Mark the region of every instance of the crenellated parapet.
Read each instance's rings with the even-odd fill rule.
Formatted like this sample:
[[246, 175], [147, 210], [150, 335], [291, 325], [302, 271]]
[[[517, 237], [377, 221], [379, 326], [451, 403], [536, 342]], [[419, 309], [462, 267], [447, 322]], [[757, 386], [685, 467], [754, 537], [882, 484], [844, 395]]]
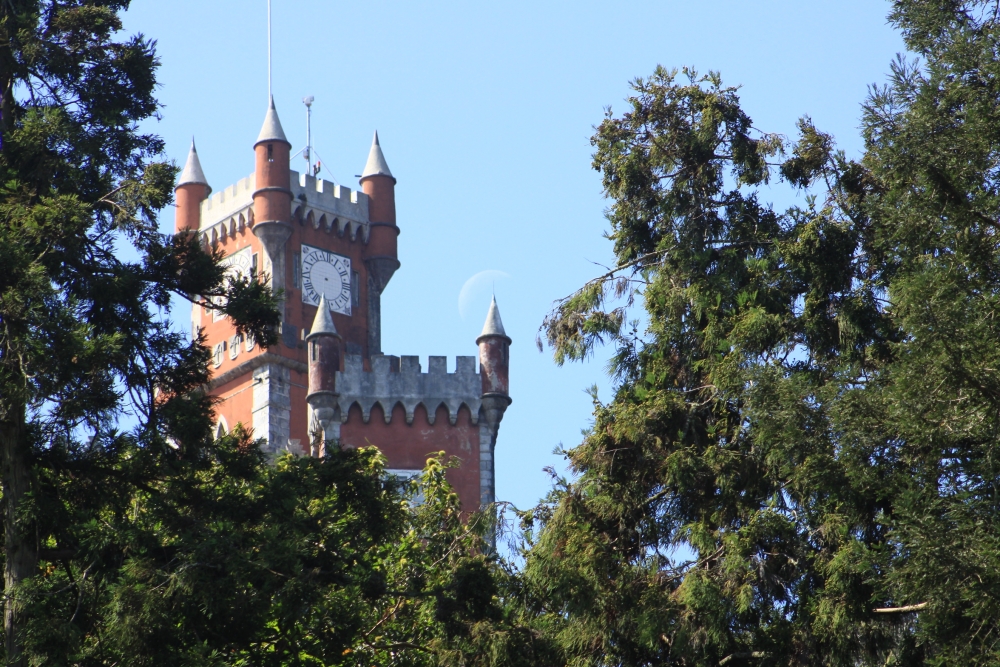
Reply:
[[393, 409], [400, 403], [405, 411], [407, 425], [412, 423], [417, 405], [425, 406], [429, 423], [433, 425], [438, 408], [442, 405], [447, 407], [450, 424], [456, 424], [461, 407], [465, 405], [470, 411], [473, 425], [478, 423], [481, 405], [482, 382], [476, 367], [476, 358], [471, 356], [457, 356], [455, 373], [447, 372], [447, 356], [430, 356], [427, 373], [422, 371], [418, 356], [402, 356], [378, 355], [371, 358], [371, 371], [365, 371], [362, 356], [349, 355], [345, 358], [344, 371], [338, 372], [336, 386], [338, 391], [341, 420], [346, 423], [351, 407], [356, 404], [360, 407], [364, 423], [368, 423], [373, 407], [380, 404], [387, 423], [391, 423]]
[[[363, 192], [290, 170], [292, 201], [292, 219], [300, 225], [308, 225], [342, 237], [347, 236], [352, 240], [367, 242], [369, 233], [369, 197]], [[199, 232], [206, 242], [213, 244], [235, 235], [254, 225], [253, 194], [257, 189], [255, 175], [252, 174], [202, 200]]]

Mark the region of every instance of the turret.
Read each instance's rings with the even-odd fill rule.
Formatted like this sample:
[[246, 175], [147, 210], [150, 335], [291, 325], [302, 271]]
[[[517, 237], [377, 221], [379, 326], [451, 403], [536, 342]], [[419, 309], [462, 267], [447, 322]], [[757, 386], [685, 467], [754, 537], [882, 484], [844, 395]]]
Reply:
[[200, 226], [200, 214], [201, 202], [207, 198], [211, 191], [202, 169], [193, 138], [187, 160], [178, 180], [175, 190], [176, 211], [175, 216], [175, 234], [197, 232]]
[[308, 397], [318, 393], [327, 393], [336, 394], [336, 372], [340, 370], [340, 352], [341, 338], [336, 330], [325, 294], [320, 299], [311, 329], [306, 339], [308, 348]]
[[491, 303], [483, 330], [476, 342], [479, 347], [483, 396], [499, 396], [508, 397], [509, 403], [509, 347], [512, 341], [505, 333], [500, 316], [496, 301], [494, 297]]
[[308, 358], [308, 393], [306, 399], [310, 408], [310, 451], [313, 456], [323, 456], [325, 452], [325, 441], [339, 439], [339, 421], [337, 411], [337, 395], [336, 376], [340, 369], [341, 351], [341, 337], [337, 332], [331, 315], [329, 305], [325, 296], [321, 296], [310, 332], [306, 338]]
[[253, 196], [255, 222], [253, 231], [265, 247], [269, 266], [265, 267], [271, 275], [271, 286], [275, 291], [284, 288], [285, 278], [284, 246], [292, 231], [291, 220], [290, 144], [284, 134], [272, 97], [261, 131], [254, 146], [255, 156], [255, 189]]
[[381, 353], [380, 328], [380, 296], [400, 264], [397, 257], [397, 237], [400, 231], [396, 225], [395, 196], [394, 191], [396, 180], [392, 175], [381, 149], [377, 132], [374, 136], [368, 159], [360, 179], [362, 189], [369, 199], [370, 234], [365, 252], [369, 278], [368, 291], [368, 307], [369, 357]]
[[[395, 200], [394, 189], [396, 182], [388, 166], [381, 148], [378, 135], [376, 130], [366, 164], [360, 179], [363, 191], [369, 198], [369, 219], [373, 223], [390, 227], [395, 227], [396, 221]], [[391, 248], [387, 246], [385, 254], [396, 255], [395, 233], [385, 237], [387, 242], [391, 240]]]
[[491, 303], [483, 329], [476, 341], [479, 348], [481, 385], [482, 389], [480, 416], [488, 430], [488, 438], [480, 441], [481, 473], [480, 504], [484, 507], [495, 501], [495, 472], [493, 467], [495, 446], [500, 423], [507, 408], [512, 402], [509, 396], [509, 347], [512, 340], [505, 334], [495, 296]]

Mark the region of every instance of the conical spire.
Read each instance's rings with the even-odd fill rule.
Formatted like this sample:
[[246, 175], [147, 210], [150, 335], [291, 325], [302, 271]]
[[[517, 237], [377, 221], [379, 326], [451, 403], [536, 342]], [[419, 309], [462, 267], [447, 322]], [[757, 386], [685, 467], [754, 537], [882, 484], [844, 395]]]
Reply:
[[491, 336], [500, 336], [507, 337], [502, 323], [495, 297], [495, 295], [492, 300], [484, 326], [480, 337]]
[[335, 327], [325, 295], [321, 295], [316, 314], [310, 331], [307, 338], [322, 334], [333, 335], [339, 335]]
[[361, 178], [379, 175], [387, 176], [395, 180], [390, 171], [381, 149], [377, 132], [377, 130], [374, 135], [373, 143], [364, 169], [362, 173]]
[[257, 139], [256, 144], [266, 141], [280, 141], [285, 143], [289, 143], [283, 131], [275, 106], [274, 101], [272, 96], [270, 100], [270, 104], [260, 133]]
[[198, 184], [205, 185], [209, 194], [211, 190], [204, 174], [196, 148], [193, 136], [188, 157], [185, 165], [180, 175], [177, 183], [177, 187], [187, 184]]

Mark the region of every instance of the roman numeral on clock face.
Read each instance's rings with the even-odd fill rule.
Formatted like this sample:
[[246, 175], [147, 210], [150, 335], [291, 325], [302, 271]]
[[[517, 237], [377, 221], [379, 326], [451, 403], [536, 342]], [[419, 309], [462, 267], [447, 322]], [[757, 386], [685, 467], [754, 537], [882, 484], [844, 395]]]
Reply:
[[326, 296], [332, 311], [346, 315], [351, 315], [351, 261], [348, 257], [319, 248], [303, 244], [301, 250], [302, 299], [305, 304], [318, 305], [321, 295]]

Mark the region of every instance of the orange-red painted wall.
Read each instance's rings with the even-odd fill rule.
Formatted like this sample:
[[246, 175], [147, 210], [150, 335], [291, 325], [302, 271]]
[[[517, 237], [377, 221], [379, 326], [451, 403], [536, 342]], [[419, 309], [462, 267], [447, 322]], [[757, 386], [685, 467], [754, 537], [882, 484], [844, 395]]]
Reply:
[[478, 510], [480, 500], [479, 457], [479, 426], [473, 424], [468, 408], [463, 405], [458, 413], [455, 425], [450, 424], [447, 407], [440, 405], [437, 410], [434, 425], [428, 422], [426, 408], [421, 404], [416, 407], [412, 423], [407, 425], [403, 406], [399, 403], [393, 408], [391, 422], [386, 425], [383, 411], [378, 404], [372, 409], [368, 423], [364, 423], [360, 407], [356, 404], [351, 407], [347, 422], [341, 425], [341, 444], [358, 447], [375, 445], [385, 454], [390, 468], [422, 469], [429, 455], [443, 450], [448, 458], [455, 456], [461, 460], [461, 468], [448, 470], [447, 478], [458, 494], [465, 510]]

